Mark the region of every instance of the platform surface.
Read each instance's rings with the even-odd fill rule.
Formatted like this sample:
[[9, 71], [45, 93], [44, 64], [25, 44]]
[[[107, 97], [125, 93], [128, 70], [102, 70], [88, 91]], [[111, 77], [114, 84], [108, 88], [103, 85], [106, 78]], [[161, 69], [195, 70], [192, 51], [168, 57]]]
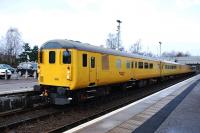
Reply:
[[193, 133], [200, 132], [200, 100], [200, 74], [195, 76], [163, 90], [140, 100], [133, 103], [115, 111], [81, 125], [70, 130], [66, 131], [66, 133], [70, 132], [85, 133], [130, 133], [134, 132], [138, 133], [143, 132], [155, 132], [159, 133], [174, 132], [181, 132], [179, 133], [189, 132]]
[[27, 91], [31, 91], [33, 90], [33, 86], [38, 84], [36, 79], [28, 80], [25, 79], [21, 80], [23, 79], [19, 80], [5, 80], [1, 79], [0, 82], [0, 95], [3, 94], [11, 93], [22, 92]]
[[157, 130], [156, 133], [168, 133], [172, 132], [179, 133], [199, 133], [200, 131], [200, 82], [198, 82], [198, 83], [193, 89], [183, 100], [177, 107], [168, 117], [160, 126]]

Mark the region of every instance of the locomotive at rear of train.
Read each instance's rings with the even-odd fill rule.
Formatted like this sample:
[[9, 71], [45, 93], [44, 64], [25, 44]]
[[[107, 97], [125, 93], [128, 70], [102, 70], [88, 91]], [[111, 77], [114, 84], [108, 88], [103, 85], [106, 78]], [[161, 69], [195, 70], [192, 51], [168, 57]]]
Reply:
[[74, 100], [84, 99], [93, 97], [95, 95], [103, 95], [109, 93], [109, 85], [121, 84], [125, 84], [135, 82], [141, 84], [150, 79], [156, 79], [168, 76], [172, 76], [192, 72], [191, 67], [173, 62], [162, 61], [157, 59], [150, 58], [119, 51], [108, 49], [103, 48], [83, 43], [70, 40], [51, 40], [42, 45], [39, 52], [38, 56], [39, 60], [38, 62], [39, 84], [41, 89], [44, 93], [43, 94], [49, 98], [55, 104], [67, 104]]

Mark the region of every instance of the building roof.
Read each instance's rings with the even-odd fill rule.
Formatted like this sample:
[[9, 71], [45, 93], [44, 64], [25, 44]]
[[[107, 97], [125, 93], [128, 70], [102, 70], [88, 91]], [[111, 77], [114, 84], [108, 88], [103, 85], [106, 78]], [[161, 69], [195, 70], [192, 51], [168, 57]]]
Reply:
[[178, 63], [189, 64], [200, 64], [200, 56], [190, 56], [186, 57], [176, 57], [176, 59], [175, 59]]

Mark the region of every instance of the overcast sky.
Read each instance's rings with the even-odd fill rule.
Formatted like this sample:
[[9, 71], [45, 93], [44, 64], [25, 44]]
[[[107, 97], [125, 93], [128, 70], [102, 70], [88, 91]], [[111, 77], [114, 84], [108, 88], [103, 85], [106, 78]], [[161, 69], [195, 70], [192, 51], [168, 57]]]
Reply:
[[159, 41], [162, 41], [162, 51], [173, 51], [171, 50], [189, 52], [193, 55], [200, 55], [200, 0], [0, 0], [0, 37], [5, 35], [9, 27], [16, 27], [20, 32], [24, 41], [29, 43], [32, 45], [37, 45], [41, 46], [41, 44], [48, 40], [55, 39], [68, 39], [77, 40], [94, 45], [101, 45], [105, 43], [108, 33], [116, 33], [117, 25], [116, 19], [120, 19], [122, 21], [121, 28], [121, 39], [126, 49], [140, 38], [144, 51], [150, 51], [155, 54], [159, 54]]

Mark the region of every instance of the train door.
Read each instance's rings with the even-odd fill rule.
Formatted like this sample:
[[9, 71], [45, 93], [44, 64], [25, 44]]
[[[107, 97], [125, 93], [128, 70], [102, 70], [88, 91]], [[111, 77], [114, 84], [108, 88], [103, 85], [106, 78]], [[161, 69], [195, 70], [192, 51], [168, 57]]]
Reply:
[[96, 58], [93, 56], [91, 56], [90, 59], [89, 72], [89, 77], [90, 85], [95, 85], [97, 73], [97, 71], [96, 66], [97, 68], [96, 63]]
[[134, 62], [132, 59], [131, 64], [131, 78], [132, 80], [136, 78], [135, 75]]
[[160, 77], [164, 76], [163, 75], [163, 64], [160, 60], [159, 65], [160, 73]]

